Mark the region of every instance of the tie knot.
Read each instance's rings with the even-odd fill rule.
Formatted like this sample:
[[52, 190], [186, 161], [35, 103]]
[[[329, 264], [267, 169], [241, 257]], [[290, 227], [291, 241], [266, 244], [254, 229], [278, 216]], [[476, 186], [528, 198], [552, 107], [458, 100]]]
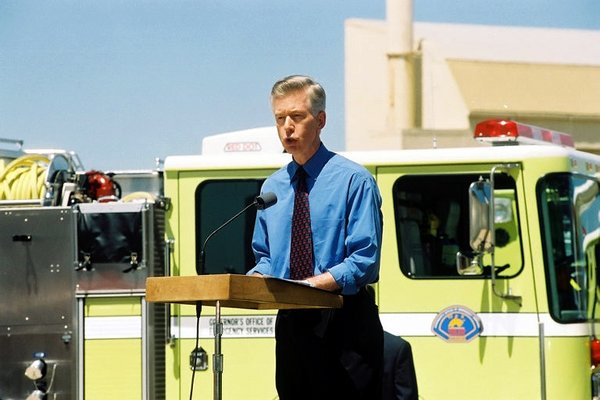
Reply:
[[296, 173], [296, 185], [297, 189], [303, 192], [306, 192], [306, 180], [307, 174], [303, 167], [299, 167]]
[[302, 166], [298, 167], [296, 174], [298, 180], [299, 179], [305, 179], [307, 175], [306, 171], [305, 170]]

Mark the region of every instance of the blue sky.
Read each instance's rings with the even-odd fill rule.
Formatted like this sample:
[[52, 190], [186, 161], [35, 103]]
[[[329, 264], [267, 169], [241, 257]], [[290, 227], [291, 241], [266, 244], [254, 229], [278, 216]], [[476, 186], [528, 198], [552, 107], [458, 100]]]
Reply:
[[[268, 101], [268, 93], [273, 82], [283, 76], [294, 73], [310, 74], [323, 83], [328, 94], [328, 124], [322, 138], [331, 149], [342, 150], [344, 145], [344, 20], [348, 18], [385, 19], [385, 0], [208, 0], [186, 1], [149, 0], [96, 0], [82, 1], [50, 0], [0, 0], [0, 138], [23, 139], [27, 148], [57, 148], [76, 151], [87, 169], [111, 170], [152, 168], [156, 157], [199, 153], [203, 136], [218, 133], [273, 124]], [[600, 2], [596, 0], [460, 0], [414, 0], [414, 21], [564, 28], [600, 29]]]

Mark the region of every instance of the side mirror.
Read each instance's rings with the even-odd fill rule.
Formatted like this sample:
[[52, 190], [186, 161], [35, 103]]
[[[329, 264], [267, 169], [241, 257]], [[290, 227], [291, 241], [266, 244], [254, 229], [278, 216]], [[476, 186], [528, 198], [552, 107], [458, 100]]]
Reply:
[[458, 252], [456, 256], [456, 265], [458, 274], [462, 276], [467, 275], [479, 275], [483, 274], [482, 258], [483, 253], [489, 252], [493, 251], [492, 232], [493, 227], [490, 224], [490, 210], [492, 187], [490, 183], [481, 178], [477, 181], [472, 183], [469, 187], [469, 243], [472, 249], [473, 253], [467, 255]]
[[487, 253], [493, 251], [493, 228], [490, 219], [492, 192], [491, 184], [480, 178], [480, 180], [471, 184], [469, 188], [469, 202], [470, 224], [469, 235], [470, 245], [473, 251], [477, 253]]
[[501, 168], [503, 169], [518, 168], [518, 164], [501, 164], [493, 167], [490, 173], [490, 181], [486, 181], [481, 177], [469, 186], [469, 209], [470, 217], [469, 242], [473, 252], [472, 256], [468, 256], [458, 253], [456, 257], [457, 271], [459, 275], [481, 275], [483, 271], [482, 259], [485, 253], [490, 254], [491, 267], [490, 265], [492, 292], [501, 299], [515, 301], [520, 307], [522, 303], [522, 296], [510, 294], [510, 288], [505, 294], [497, 290], [496, 283], [496, 268], [494, 259], [495, 233], [495, 227], [496, 219], [503, 222], [511, 221], [512, 215], [505, 209], [507, 205], [500, 202], [496, 203], [494, 196], [494, 179], [496, 171]]

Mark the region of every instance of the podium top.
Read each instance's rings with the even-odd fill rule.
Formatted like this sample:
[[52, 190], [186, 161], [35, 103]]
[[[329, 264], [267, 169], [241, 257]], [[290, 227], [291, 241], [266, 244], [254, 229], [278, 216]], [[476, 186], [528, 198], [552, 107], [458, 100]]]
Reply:
[[309, 287], [302, 284], [275, 278], [229, 274], [162, 277], [149, 277], [146, 281], [146, 301], [153, 302], [188, 304], [196, 304], [199, 300], [205, 305], [216, 305], [217, 300], [221, 306], [237, 308], [256, 309], [292, 309], [315, 308], [341, 308], [343, 300], [342, 296], [323, 290]]

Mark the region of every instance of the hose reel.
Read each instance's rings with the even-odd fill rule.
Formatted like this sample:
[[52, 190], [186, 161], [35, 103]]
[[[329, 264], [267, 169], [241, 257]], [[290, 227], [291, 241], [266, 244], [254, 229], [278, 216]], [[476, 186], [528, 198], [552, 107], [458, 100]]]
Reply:
[[0, 201], [15, 202], [33, 201], [42, 205], [54, 206], [60, 204], [61, 191], [64, 183], [72, 178], [73, 172], [72, 162], [63, 154], [25, 154], [11, 161], [7, 164], [0, 162]]

